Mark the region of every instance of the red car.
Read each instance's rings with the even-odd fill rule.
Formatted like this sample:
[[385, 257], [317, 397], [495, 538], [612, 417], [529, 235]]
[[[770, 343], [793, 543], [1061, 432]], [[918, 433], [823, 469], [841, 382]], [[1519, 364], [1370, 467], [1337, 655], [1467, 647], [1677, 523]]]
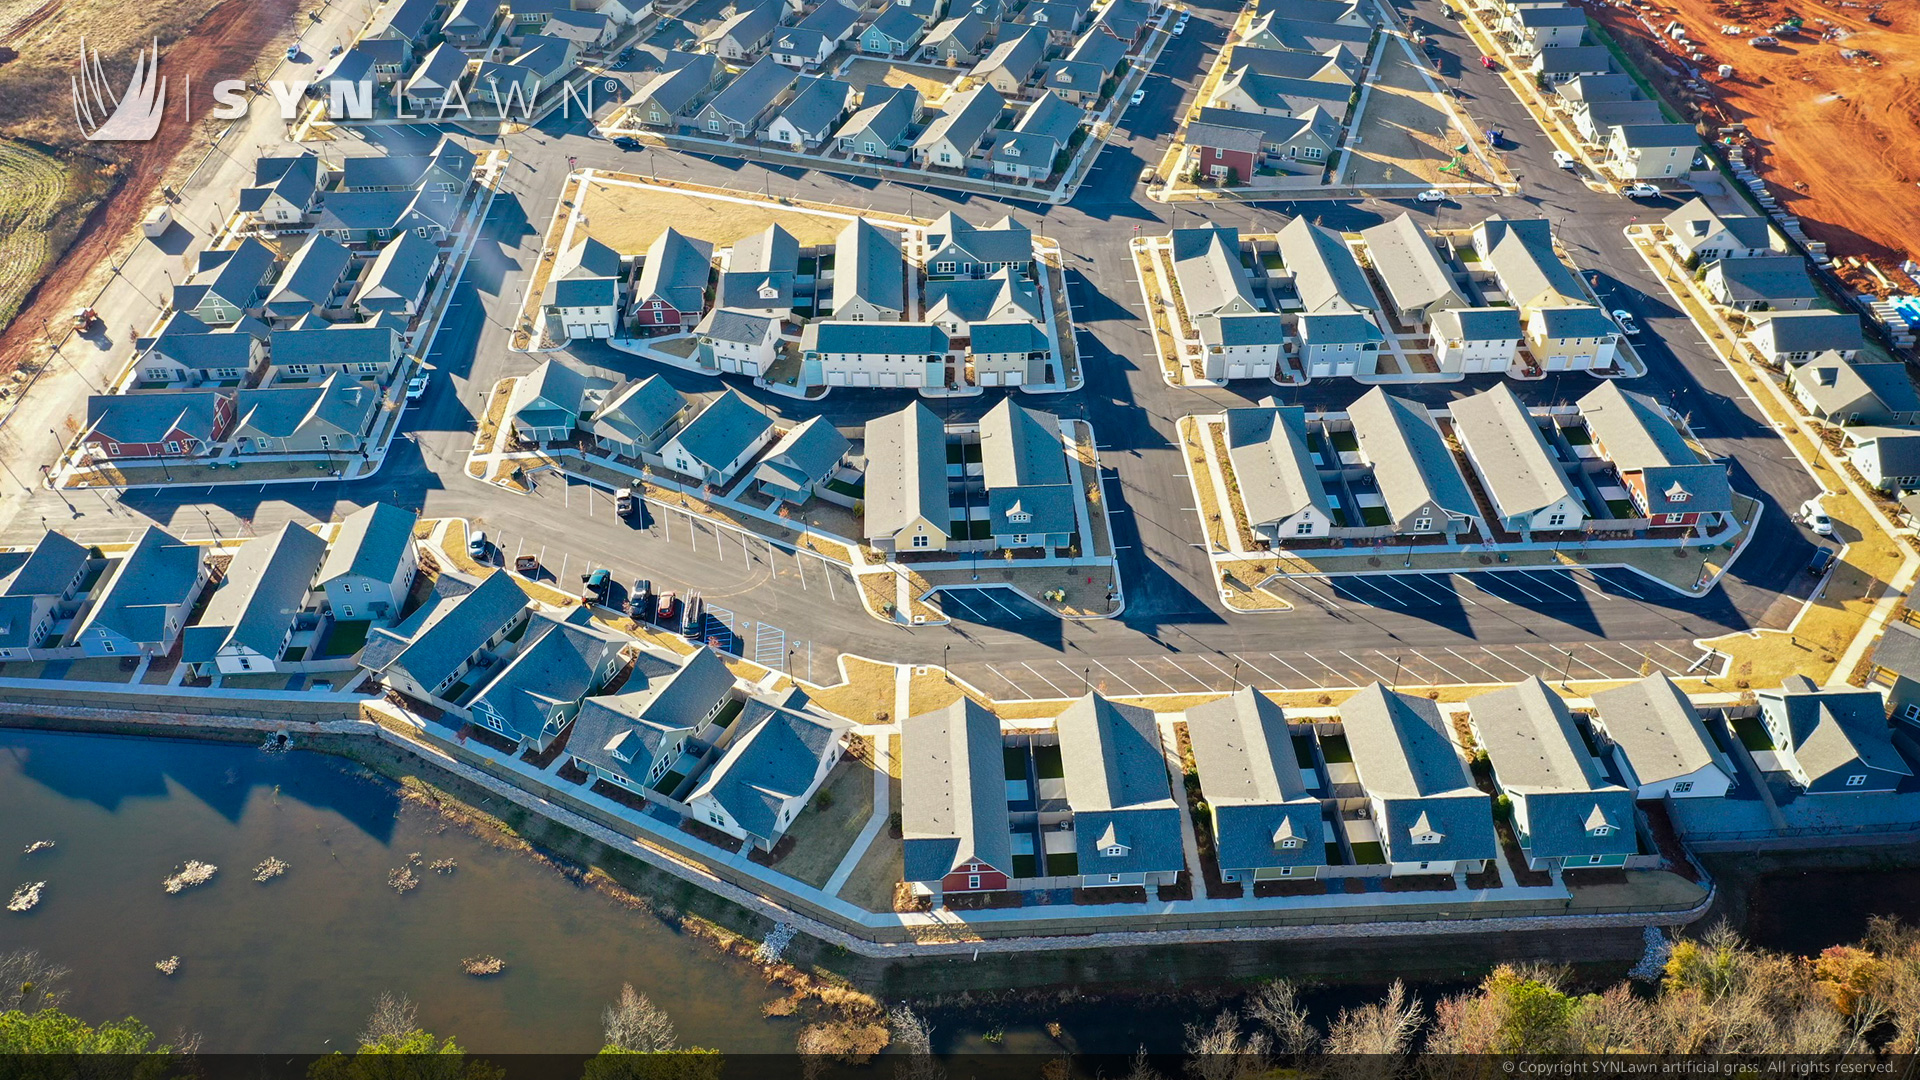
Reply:
[[1481, 63], [1484, 69], [1491, 70], [1496, 70], [1496, 64], [1493, 58], [1488, 56], [1481, 56]]
[[670, 623], [677, 613], [679, 600], [675, 592], [668, 591], [660, 594], [655, 615], [657, 622], [664, 624]]

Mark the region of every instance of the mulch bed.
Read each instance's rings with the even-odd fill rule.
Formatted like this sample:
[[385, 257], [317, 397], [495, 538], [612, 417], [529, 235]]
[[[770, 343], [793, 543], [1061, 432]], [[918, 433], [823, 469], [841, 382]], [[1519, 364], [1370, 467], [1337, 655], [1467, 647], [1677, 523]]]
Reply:
[[755, 847], [748, 850], [748, 858], [759, 865], [772, 866], [776, 864], [789, 854], [795, 845], [795, 839], [790, 836], [782, 836], [770, 852]]
[[1454, 875], [1408, 875], [1389, 877], [1383, 880], [1384, 891], [1391, 893], [1453, 891], [1458, 887]]
[[1144, 903], [1147, 898], [1144, 886], [1113, 886], [1115, 887], [1081, 888], [1073, 890], [1073, 903], [1081, 905], [1096, 905], [1130, 903]]
[[544, 752], [537, 753], [530, 747], [522, 756], [522, 761], [543, 770], [552, 765], [564, 752], [574, 726], [570, 724], [548, 747]]
[[1466, 887], [1475, 890], [1488, 890], [1501, 887], [1502, 883], [1496, 863], [1489, 861], [1481, 872], [1466, 874]]
[[579, 769], [571, 758], [556, 771], [559, 778], [570, 783], [579, 784], [585, 783], [591, 778], [591, 774]]
[[1183, 870], [1172, 885], [1162, 885], [1157, 888], [1157, 899], [1161, 901], [1191, 900], [1193, 896], [1191, 873]]
[[1584, 868], [1582, 869], [1564, 869], [1562, 875], [1563, 881], [1567, 886], [1623, 885], [1627, 882], [1626, 871], [1620, 868]]
[[1014, 908], [1022, 906], [1023, 895], [1016, 891], [950, 893], [944, 895], [944, 906], [951, 910], [980, 910], [1002, 908]]
[[1333, 882], [1314, 879], [1276, 880], [1255, 881], [1254, 886], [1254, 896], [1258, 898], [1325, 895]]
[[1648, 824], [1650, 832], [1659, 852], [1666, 864], [1664, 868], [1694, 883], [1699, 883], [1699, 873], [1686, 855], [1670, 816], [1669, 809], [1664, 800], [1645, 800], [1637, 803]]
[[[690, 819], [682, 819], [679, 826], [681, 830], [707, 842], [731, 852], [738, 852], [743, 845], [743, 841], [704, 824]], [[595, 785], [597, 790], [603, 785]]]
[[595, 779], [590, 788], [591, 792], [611, 800], [636, 811], [644, 811], [647, 807], [646, 801], [638, 794], [603, 780]]
[[502, 754], [511, 757], [519, 751], [517, 743], [487, 729], [468, 723], [460, 729], [460, 741], [475, 741]]

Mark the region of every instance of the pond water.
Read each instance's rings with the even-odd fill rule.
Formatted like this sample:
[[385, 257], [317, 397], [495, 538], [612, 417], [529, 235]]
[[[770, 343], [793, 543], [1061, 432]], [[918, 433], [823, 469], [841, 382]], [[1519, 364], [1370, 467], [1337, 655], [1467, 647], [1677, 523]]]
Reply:
[[[67, 1009], [92, 1021], [134, 1014], [166, 1038], [181, 1030], [199, 1031], [209, 1052], [315, 1052], [349, 1047], [380, 991], [404, 992], [417, 1002], [423, 1027], [483, 1052], [591, 1052], [599, 1047], [601, 1011], [628, 981], [669, 1011], [684, 1042], [740, 1053], [788, 1051], [793, 1047], [794, 1026], [761, 1018], [761, 1004], [780, 995], [745, 965], [518, 854], [488, 845], [401, 799], [393, 785], [340, 758], [305, 752], [269, 754], [243, 745], [0, 730], [0, 894], [32, 880], [48, 882], [39, 906], [24, 914], [0, 912], [0, 952], [28, 947], [69, 968]], [[168, 896], [161, 882], [189, 859], [219, 867], [211, 882]], [[478, 953], [500, 957], [508, 970], [492, 979], [465, 975], [459, 962]], [[402, 895], [388, 885], [389, 875], [419, 852], [418, 887]], [[271, 857], [290, 864], [284, 875], [261, 885], [252, 880], [254, 866]], [[55, 840], [55, 849], [25, 856], [21, 849], [35, 840]], [[452, 874], [434, 873], [423, 864], [446, 858], [458, 863]], [[155, 963], [178, 955], [176, 975], [160, 974]]]

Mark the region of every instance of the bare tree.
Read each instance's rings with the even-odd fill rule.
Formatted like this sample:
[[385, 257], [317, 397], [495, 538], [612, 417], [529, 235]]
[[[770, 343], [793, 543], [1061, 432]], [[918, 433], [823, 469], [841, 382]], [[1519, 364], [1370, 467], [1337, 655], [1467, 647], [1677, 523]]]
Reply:
[[1274, 1052], [1290, 1057], [1312, 1053], [1319, 1044], [1320, 1034], [1308, 1020], [1306, 1008], [1299, 1001], [1298, 988], [1289, 980], [1283, 978], [1268, 983], [1249, 999], [1245, 1007], [1246, 1015], [1269, 1035]]
[[377, 996], [373, 1010], [358, 1038], [362, 1046], [376, 1045], [387, 1039], [404, 1039], [418, 1029], [417, 1006], [406, 996], [384, 991]]
[[1423, 1011], [1419, 1002], [1408, 995], [1402, 981], [1395, 980], [1383, 1001], [1355, 1009], [1343, 1009], [1330, 1028], [1327, 1037], [1327, 1052], [1337, 1055], [1371, 1055], [1383, 1057], [1397, 1057], [1405, 1054], [1422, 1025]]
[[904, 1004], [889, 1011], [887, 1020], [892, 1036], [892, 1044], [904, 1055], [895, 1070], [900, 1080], [940, 1080], [945, 1074], [932, 1055], [931, 1036], [934, 1028], [910, 1006]]
[[677, 1049], [676, 1031], [668, 1014], [653, 1004], [647, 996], [636, 991], [631, 984], [623, 984], [619, 999], [603, 1011], [603, 1021], [606, 1044], [626, 1051], [640, 1053], [668, 1053]]
[[1211, 1025], [1189, 1024], [1186, 1029], [1187, 1073], [1194, 1080], [1232, 1080], [1264, 1074], [1270, 1067], [1268, 1055], [1269, 1039], [1265, 1032], [1243, 1035], [1237, 1012], [1228, 1010], [1218, 1014]]
[[1151, 1066], [1145, 1047], [1141, 1046], [1131, 1060], [1129, 1071], [1123, 1080], [1164, 1080], [1161, 1074]]
[[35, 950], [18, 950], [0, 954], [0, 1011], [32, 1011], [39, 1008], [56, 1006], [65, 994], [57, 985], [68, 973], [68, 969], [47, 961]]

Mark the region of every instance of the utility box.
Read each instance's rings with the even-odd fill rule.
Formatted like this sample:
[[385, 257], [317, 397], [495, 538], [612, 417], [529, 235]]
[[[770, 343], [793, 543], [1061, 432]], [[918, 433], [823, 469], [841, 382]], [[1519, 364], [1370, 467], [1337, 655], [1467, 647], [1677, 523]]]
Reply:
[[146, 237], [152, 239], [162, 236], [170, 229], [173, 220], [170, 207], [160, 206], [153, 209], [145, 218], [142, 225], [143, 232]]

